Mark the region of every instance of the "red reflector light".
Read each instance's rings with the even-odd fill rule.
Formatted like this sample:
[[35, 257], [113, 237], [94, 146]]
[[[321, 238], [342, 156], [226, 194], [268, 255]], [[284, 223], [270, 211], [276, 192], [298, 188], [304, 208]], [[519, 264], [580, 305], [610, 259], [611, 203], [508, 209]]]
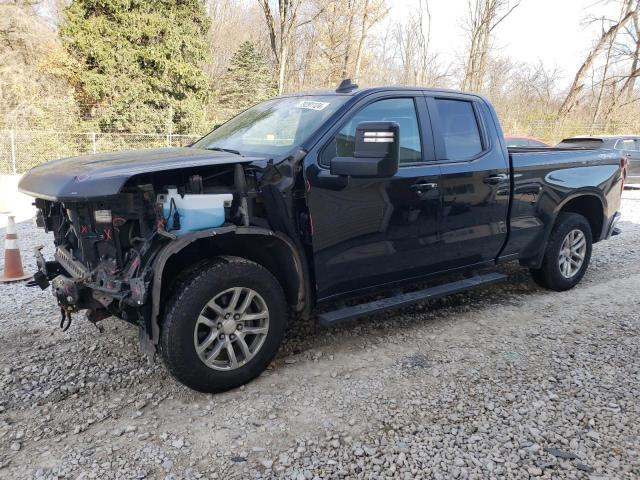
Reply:
[[626, 169], [628, 165], [629, 161], [628, 157], [624, 156], [626, 157], [622, 157], [620, 161], [621, 166], [625, 171], [625, 175], [626, 173]]

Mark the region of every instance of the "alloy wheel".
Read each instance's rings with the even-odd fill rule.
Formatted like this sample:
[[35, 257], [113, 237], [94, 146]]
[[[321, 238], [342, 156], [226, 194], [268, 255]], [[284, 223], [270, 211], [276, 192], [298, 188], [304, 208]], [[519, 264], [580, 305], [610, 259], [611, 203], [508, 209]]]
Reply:
[[565, 237], [561, 246], [558, 261], [561, 275], [568, 279], [576, 275], [580, 270], [584, 262], [587, 249], [586, 237], [582, 231], [578, 229], [572, 229]]
[[269, 328], [269, 311], [266, 303], [260, 294], [251, 288], [241, 287], [233, 287], [218, 294], [210, 300], [202, 310], [195, 325], [194, 336], [194, 344], [198, 355], [202, 362], [210, 368], [217, 370], [234, 370], [244, 365], [256, 355], [265, 342]]

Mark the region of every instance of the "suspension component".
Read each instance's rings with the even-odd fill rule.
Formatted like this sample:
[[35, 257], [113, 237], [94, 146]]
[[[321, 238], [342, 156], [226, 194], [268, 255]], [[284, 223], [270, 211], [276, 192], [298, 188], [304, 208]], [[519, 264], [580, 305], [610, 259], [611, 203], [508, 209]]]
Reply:
[[72, 321], [71, 313], [63, 308], [61, 306], [61, 316], [60, 327], [64, 333], [65, 332], [67, 331], [71, 325]]

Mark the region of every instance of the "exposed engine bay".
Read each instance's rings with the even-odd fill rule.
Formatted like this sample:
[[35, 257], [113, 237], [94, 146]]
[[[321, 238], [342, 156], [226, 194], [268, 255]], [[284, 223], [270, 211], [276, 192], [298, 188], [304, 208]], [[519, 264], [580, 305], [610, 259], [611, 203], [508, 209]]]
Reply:
[[[286, 175], [293, 166], [290, 162], [275, 167], [270, 161], [265, 167], [238, 163], [198, 168], [196, 174], [193, 169], [142, 174], [130, 178], [118, 194], [82, 202], [36, 199], [38, 225], [53, 233], [56, 247], [55, 261], [46, 261], [40, 252], [35, 252], [39, 269], [32, 283], [44, 289], [50, 285], [61, 309], [61, 325], [65, 330], [70, 325], [72, 313], [86, 309], [88, 319], [94, 323], [113, 315], [137, 325], [148, 327], [151, 307], [148, 301], [154, 272], [154, 260], [164, 247], [182, 235], [187, 235], [193, 231], [232, 225], [241, 226], [255, 225], [281, 231], [290, 223], [274, 216], [282, 217], [282, 207], [290, 211], [291, 204], [282, 198], [292, 198], [293, 176]], [[272, 206], [275, 191], [280, 204]]]

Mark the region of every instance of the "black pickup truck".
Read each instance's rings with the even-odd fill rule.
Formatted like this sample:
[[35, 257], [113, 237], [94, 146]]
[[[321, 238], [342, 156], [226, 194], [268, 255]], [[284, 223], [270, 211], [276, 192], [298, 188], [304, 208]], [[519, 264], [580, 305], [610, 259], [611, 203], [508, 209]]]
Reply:
[[39, 271], [32, 282], [44, 289], [51, 284], [65, 325], [74, 313], [83, 309], [92, 323], [114, 315], [139, 327], [142, 345], [147, 352], [159, 351], [169, 371], [188, 387], [207, 392], [218, 392], [242, 385], [261, 373], [275, 357], [289, 318], [310, 318], [314, 306], [326, 304], [317, 319], [325, 325], [499, 281], [505, 276], [491, 269], [504, 262], [517, 261], [529, 268], [537, 284], [553, 290], [569, 290], [581, 280], [588, 266], [593, 244], [615, 234], [627, 160], [618, 153], [602, 150], [542, 148], [507, 149], [495, 111], [487, 100], [473, 94], [420, 88], [359, 88], [345, 80], [337, 90], [282, 96], [253, 106], [188, 147], [101, 154], [58, 160], [36, 167], [22, 178], [19, 190], [35, 197], [39, 224], [55, 235], [55, 259], [47, 260], [36, 250]]

